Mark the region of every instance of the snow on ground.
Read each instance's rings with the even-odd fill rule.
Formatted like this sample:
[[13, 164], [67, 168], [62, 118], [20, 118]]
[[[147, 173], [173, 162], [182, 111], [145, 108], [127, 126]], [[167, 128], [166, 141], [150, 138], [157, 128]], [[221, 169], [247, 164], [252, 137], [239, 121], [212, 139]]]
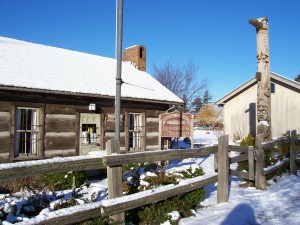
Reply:
[[[253, 187], [243, 188], [238, 186], [243, 182], [236, 178], [231, 176], [229, 199], [228, 203], [217, 204], [217, 184], [205, 187], [206, 193], [206, 199], [200, 204], [205, 208], [198, 209], [195, 217], [191, 217], [182, 219], [179, 224], [182, 225], [231, 225], [259, 224], [270, 225], [277, 225], [285, 223], [290, 224], [300, 224], [300, 172], [298, 176], [285, 174], [283, 177], [278, 178], [278, 182], [271, 181], [267, 182], [270, 184], [265, 191], [257, 190]], [[207, 174], [212, 172], [213, 164], [213, 155], [205, 159], [201, 158], [196, 160], [202, 167]]]
[[[205, 187], [206, 192], [206, 196], [204, 200], [201, 204], [202, 208], [199, 208], [192, 217], [181, 219], [179, 225], [199, 225], [203, 224], [207, 225], [239, 225], [252, 224], [277, 225], [285, 223], [295, 225], [300, 223], [300, 172], [298, 176], [286, 174], [275, 181], [268, 181], [269, 184], [266, 191], [257, 190], [253, 187], [238, 187], [243, 182], [236, 177], [231, 177], [230, 182], [229, 202], [225, 203], [217, 204], [217, 184], [212, 184]], [[205, 172], [206, 176], [215, 174], [213, 165], [214, 161], [213, 155], [210, 156], [180, 160], [172, 160], [166, 170], [173, 172], [189, 168], [196, 168], [200, 165]], [[99, 181], [94, 181], [89, 187], [82, 190], [84, 200], [87, 201], [92, 198], [96, 198], [96, 202], [91, 205], [98, 204], [107, 197], [107, 179]], [[202, 130], [195, 130], [195, 140], [201, 144], [212, 145], [217, 143], [218, 134], [212, 131]], [[0, 206], [7, 207], [13, 203], [18, 206], [24, 201], [25, 196], [5, 198], [8, 196], [0, 195]], [[50, 212], [54, 209], [47, 210], [42, 210], [43, 214], [38, 216], [36, 219], [55, 216], [57, 211], [58, 214], [68, 214], [68, 209]], [[179, 148], [189, 147], [181, 138], [178, 143]], [[1, 224], [10, 224], [16, 217], [12, 216]], [[21, 224], [34, 224], [34, 220], [26, 221]], [[71, 193], [71, 190], [67, 191], [63, 191], [65, 197]], [[177, 212], [170, 213], [175, 218], [179, 216]], [[22, 214], [17, 217], [22, 220]], [[166, 221], [164, 225], [170, 224]], [[84, 204], [77, 208], [84, 207]]]

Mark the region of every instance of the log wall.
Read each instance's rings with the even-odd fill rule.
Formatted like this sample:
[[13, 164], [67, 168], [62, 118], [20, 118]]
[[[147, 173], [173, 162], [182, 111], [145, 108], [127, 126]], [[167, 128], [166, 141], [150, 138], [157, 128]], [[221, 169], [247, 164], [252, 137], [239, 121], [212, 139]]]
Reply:
[[[39, 108], [39, 119], [40, 123], [39, 134], [39, 148], [40, 150], [37, 156], [39, 158], [51, 158], [57, 156], [74, 156], [79, 154], [80, 117], [80, 113], [91, 113], [88, 109], [87, 105], [81, 105], [53, 103], [38, 103], [26, 102], [0, 101], [0, 161], [5, 162], [11, 160], [21, 160], [21, 158], [14, 158], [13, 151], [14, 153], [14, 133], [15, 127], [14, 123], [15, 109], [17, 106]], [[130, 108], [122, 109], [122, 115], [124, 116], [123, 127], [120, 137], [120, 147], [123, 152], [127, 152], [128, 142], [128, 117], [127, 119], [128, 112], [137, 112], [142, 113], [142, 120], [141, 149], [146, 150], [154, 150], [159, 149], [159, 115], [165, 111], [158, 110]], [[114, 139], [115, 135], [113, 130], [105, 131], [105, 115], [108, 114], [115, 113], [113, 108], [99, 106], [96, 112], [101, 113], [100, 135], [99, 139], [100, 143], [100, 149], [105, 149], [105, 144], [109, 139]]]
[[9, 160], [10, 144], [10, 131], [11, 115], [10, 111], [11, 107], [11, 104], [7, 102], [0, 102], [0, 162]]

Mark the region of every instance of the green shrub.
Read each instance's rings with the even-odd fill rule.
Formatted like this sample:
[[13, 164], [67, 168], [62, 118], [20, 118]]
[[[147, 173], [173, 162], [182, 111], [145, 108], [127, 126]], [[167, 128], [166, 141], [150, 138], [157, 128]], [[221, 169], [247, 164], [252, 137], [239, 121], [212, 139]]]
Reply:
[[[195, 209], [199, 202], [203, 200], [205, 196], [205, 192], [203, 188], [187, 193], [180, 195], [175, 196], [164, 201], [140, 207], [136, 209], [132, 210], [126, 212], [126, 222], [136, 224], [159, 224], [171, 219], [168, 213], [174, 211], [178, 211], [182, 217], [187, 217], [192, 216], [191, 209]], [[177, 224], [177, 221], [172, 221], [172, 224]]]
[[[272, 149], [264, 151], [265, 155], [265, 168], [274, 164], [281, 160], [282, 160], [287, 157], [289, 157], [289, 144], [279, 144], [279, 145]], [[266, 176], [266, 179], [269, 180], [275, 177], [275, 176], [279, 176], [288, 171], [288, 168], [289, 167], [285, 166], [271, 173]], [[240, 145], [243, 146], [254, 146], [255, 144], [255, 140], [250, 133], [248, 136], [241, 141]], [[247, 161], [239, 162], [238, 164], [238, 168], [236, 168], [240, 171], [248, 171], [248, 160]]]
[[41, 175], [40, 177], [41, 181], [44, 185], [48, 187], [49, 190], [57, 191], [62, 190], [73, 189], [79, 187], [84, 184], [87, 180], [86, 172], [82, 171], [71, 171], [73, 172], [63, 173], [57, 173]]
[[186, 170], [176, 172], [181, 174], [185, 177], [183, 178], [193, 178], [199, 176], [203, 176], [204, 174], [204, 172], [202, 168], [196, 168], [194, 172], [192, 169], [192, 167], [190, 167], [190, 168]]
[[[178, 211], [182, 217], [192, 216], [191, 209], [196, 208], [196, 205], [204, 198], [205, 194], [204, 189], [199, 189], [194, 191], [173, 197], [161, 202], [155, 203], [148, 205], [139, 207], [126, 212], [125, 215], [127, 223], [140, 224], [159, 224], [164, 222], [168, 220], [173, 224], [177, 224], [177, 221], [170, 221], [171, 217], [167, 214], [173, 211]], [[178, 178], [191, 178], [204, 175], [202, 168], [198, 168], [194, 169], [191, 167], [185, 171], [177, 171], [173, 174], [165, 174], [161, 168], [155, 164], [143, 164], [141, 165], [133, 164], [123, 166], [123, 170], [125, 168], [129, 169], [123, 173], [124, 178], [130, 176], [131, 178], [130, 182], [126, 182], [125, 178], [123, 189], [125, 186], [128, 194], [136, 193], [142, 190], [157, 187], [162, 185], [173, 184], [178, 184]], [[150, 176], [142, 179], [150, 184], [146, 187], [141, 188], [140, 183], [140, 175], [146, 171], [150, 171], [156, 174], [156, 176]], [[182, 174], [184, 176], [179, 176], [178, 174]]]
[[[254, 146], [255, 144], [255, 139], [251, 134], [247, 134], [249, 135], [243, 139], [240, 144], [240, 146]], [[247, 161], [239, 162], [238, 165], [237, 170], [240, 171], [248, 171], [248, 159]], [[241, 154], [243, 154], [242, 152]]]
[[107, 216], [104, 217], [100, 217], [95, 219], [91, 219], [80, 223], [79, 225], [115, 225], [119, 224], [112, 219]]
[[54, 205], [54, 210], [58, 210], [63, 208], [67, 208], [78, 205], [80, 204], [73, 198], [71, 198], [64, 201], [60, 202], [59, 202]]
[[255, 138], [250, 134], [249, 133], [247, 137], [246, 137], [241, 141], [240, 146], [254, 146], [255, 144]]

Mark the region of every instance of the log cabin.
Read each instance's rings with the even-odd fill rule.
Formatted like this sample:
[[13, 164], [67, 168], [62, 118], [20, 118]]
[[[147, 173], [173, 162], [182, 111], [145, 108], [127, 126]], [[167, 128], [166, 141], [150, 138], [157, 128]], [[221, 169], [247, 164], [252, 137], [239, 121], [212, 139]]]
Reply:
[[[49, 158], [59, 156], [69, 156], [84, 155], [96, 150], [104, 150], [106, 141], [114, 138], [115, 120], [114, 108], [115, 96], [116, 59], [59, 48], [42, 45], [0, 36], [0, 158], [0, 162]], [[131, 62], [122, 62], [122, 83], [120, 126], [121, 130], [120, 139], [121, 152], [125, 153], [129, 152], [159, 149], [159, 114], [163, 113], [173, 105], [182, 105], [183, 101], [161, 84], [146, 71], [146, 50], [144, 46], [138, 45], [125, 49], [123, 58]]]

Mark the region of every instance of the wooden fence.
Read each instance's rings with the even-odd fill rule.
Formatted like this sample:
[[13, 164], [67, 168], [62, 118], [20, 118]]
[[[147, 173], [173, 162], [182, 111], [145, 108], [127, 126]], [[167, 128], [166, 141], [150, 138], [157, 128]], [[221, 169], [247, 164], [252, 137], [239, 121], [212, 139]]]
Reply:
[[[300, 141], [296, 137], [296, 132], [292, 131], [290, 137], [285, 138], [266, 143], [262, 143], [260, 137], [256, 137], [256, 147], [244, 147], [228, 145], [228, 135], [220, 136], [218, 146], [214, 146], [197, 149], [163, 150], [149, 151], [127, 154], [116, 154], [118, 151], [118, 144], [114, 141], [109, 141], [106, 146], [107, 155], [103, 156], [83, 156], [42, 160], [33, 162], [22, 162], [11, 164], [2, 164], [0, 168], [0, 180], [10, 177], [17, 177], [41, 174], [77, 170], [84, 170], [102, 168], [107, 167], [108, 175], [108, 179], [109, 199], [96, 203], [85, 204], [84, 207], [80, 206], [76, 206], [51, 212], [47, 215], [38, 216], [33, 219], [18, 223], [19, 224], [70, 224], [101, 216], [110, 215], [115, 215], [113, 218], [117, 220], [124, 219], [123, 212], [144, 205], [164, 200], [170, 197], [180, 194], [192, 191], [213, 183], [218, 182], [217, 195], [217, 202], [219, 203], [228, 201], [229, 175], [232, 175], [252, 180], [258, 182], [257, 188], [265, 189], [265, 176], [269, 173], [288, 163], [287, 160], [271, 168], [264, 168], [264, 149], [270, 148], [281, 143], [290, 143], [291, 152], [291, 156], [289, 160], [291, 167], [291, 171], [297, 172], [297, 154], [296, 145], [300, 145]], [[215, 168], [218, 172], [214, 175], [209, 176], [205, 176], [189, 179], [177, 185], [169, 185], [126, 196], [122, 196], [122, 182], [120, 172], [123, 164], [159, 161], [207, 156], [211, 154], [215, 154]], [[234, 170], [230, 170], [230, 164], [247, 160], [249, 163], [249, 172], [241, 172]], [[244, 154], [231, 158], [228, 157], [230, 151], [239, 152]], [[256, 161], [256, 169], [254, 173], [254, 163]]]

